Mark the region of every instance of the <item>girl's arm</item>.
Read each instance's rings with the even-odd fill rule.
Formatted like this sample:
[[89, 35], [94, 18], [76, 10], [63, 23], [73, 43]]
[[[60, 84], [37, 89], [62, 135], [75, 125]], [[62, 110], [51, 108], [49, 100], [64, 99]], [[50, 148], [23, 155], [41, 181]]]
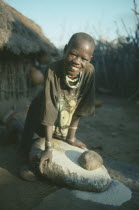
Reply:
[[72, 119], [68, 132], [66, 141], [70, 144], [74, 146], [76, 146], [83, 149], [86, 149], [86, 145], [82, 142], [79, 140], [77, 140], [75, 135], [77, 130], [80, 118], [80, 116], [78, 115], [73, 115]]
[[69, 129], [68, 128], [67, 140], [71, 140], [75, 138], [76, 130], [77, 130], [80, 118], [80, 116], [74, 115], [73, 115], [71, 123]]
[[47, 166], [49, 167], [51, 166], [52, 158], [52, 140], [53, 130], [53, 126], [45, 126], [45, 150], [43, 151], [41, 156], [39, 168], [42, 174], [43, 174], [43, 167], [44, 161], [47, 161]]

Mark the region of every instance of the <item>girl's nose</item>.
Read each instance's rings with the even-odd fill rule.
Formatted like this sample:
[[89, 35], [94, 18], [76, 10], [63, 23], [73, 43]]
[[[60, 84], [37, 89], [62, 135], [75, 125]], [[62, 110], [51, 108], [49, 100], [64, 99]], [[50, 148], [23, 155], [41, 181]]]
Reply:
[[76, 57], [73, 61], [75, 62], [73, 63], [80, 64], [81, 58], [80, 57]]

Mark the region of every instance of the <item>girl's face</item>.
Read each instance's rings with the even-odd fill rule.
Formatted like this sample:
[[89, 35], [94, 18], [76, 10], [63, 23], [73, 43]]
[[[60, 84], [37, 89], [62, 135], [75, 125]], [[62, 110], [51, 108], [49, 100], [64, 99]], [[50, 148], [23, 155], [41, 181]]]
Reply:
[[64, 69], [67, 75], [74, 76], [78, 75], [79, 73], [80, 72], [84, 70], [87, 66], [90, 61], [94, 50], [92, 46], [89, 41], [83, 40], [79, 40], [81, 41], [75, 41], [77, 42], [71, 41], [73, 42], [69, 45], [70, 46], [66, 45], [64, 55]]

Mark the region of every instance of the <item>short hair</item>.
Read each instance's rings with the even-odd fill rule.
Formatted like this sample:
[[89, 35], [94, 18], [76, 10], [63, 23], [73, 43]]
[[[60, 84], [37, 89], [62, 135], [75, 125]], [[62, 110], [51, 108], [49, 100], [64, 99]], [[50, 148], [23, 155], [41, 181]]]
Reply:
[[92, 44], [92, 47], [95, 48], [95, 43], [93, 38], [88, 34], [83, 32], [81, 32], [73, 34], [68, 43], [68, 47], [73, 41], [75, 42], [79, 40], [85, 40], [91, 43], [89, 44]]

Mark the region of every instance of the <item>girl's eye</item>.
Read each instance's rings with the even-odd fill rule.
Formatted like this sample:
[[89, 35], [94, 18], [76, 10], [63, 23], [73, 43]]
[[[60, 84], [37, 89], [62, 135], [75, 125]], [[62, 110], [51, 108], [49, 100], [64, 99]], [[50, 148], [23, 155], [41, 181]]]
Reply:
[[73, 53], [69, 53], [71, 54], [70, 55], [75, 56], [77, 55]]
[[85, 62], [87, 62], [89, 61], [85, 58], [83, 58], [81, 59]]

